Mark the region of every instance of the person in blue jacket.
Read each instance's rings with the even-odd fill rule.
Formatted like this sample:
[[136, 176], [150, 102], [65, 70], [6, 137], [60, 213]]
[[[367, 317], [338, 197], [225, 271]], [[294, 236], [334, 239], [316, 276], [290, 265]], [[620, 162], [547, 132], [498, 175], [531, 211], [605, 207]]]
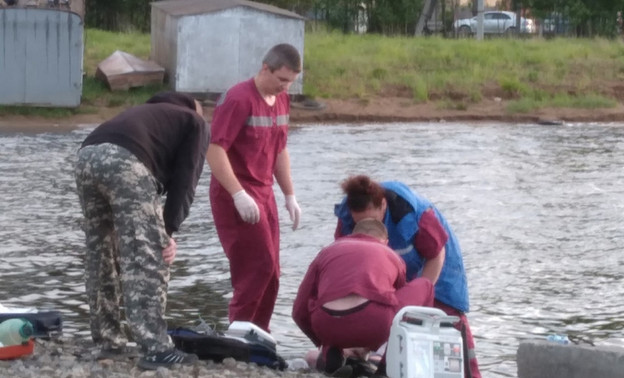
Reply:
[[481, 377], [474, 349], [474, 340], [465, 314], [469, 311], [469, 300], [467, 282], [461, 250], [457, 239], [446, 220], [433, 204], [401, 182], [393, 181], [378, 183], [365, 175], [358, 175], [347, 178], [341, 185], [346, 196], [335, 208], [334, 212], [338, 219], [335, 238], [351, 234], [355, 223], [364, 218], [373, 218], [383, 222], [388, 230], [390, 247], [403, 258], [407, 267], [407, 281], [419, 277], [425, 277], [431, 280], [435, 288], [434, 307], [441, 309], [449, 315], [459, 316], [460, 321], [454, 326], [462, 332], [466, 346], [466, 377]]

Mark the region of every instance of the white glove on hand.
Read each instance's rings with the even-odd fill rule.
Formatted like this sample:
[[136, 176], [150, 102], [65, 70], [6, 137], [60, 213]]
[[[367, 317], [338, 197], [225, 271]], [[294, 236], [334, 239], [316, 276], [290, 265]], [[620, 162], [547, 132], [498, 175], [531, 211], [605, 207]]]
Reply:
[[285, 206], [289, 213], [291, 221], [293, 221], [292, 230], [296, 230], [298, 227], [301, 215], [301, 210], [296, 200], [295, 195], [286, 195], [285, 198], [286, 203]]
[[246, 193], [244, 189], [232, 195], [236, 209], [243, 220], [248, 223], [255, 224], [259, 222], [260, 216], [259, 208], [253, 198]]

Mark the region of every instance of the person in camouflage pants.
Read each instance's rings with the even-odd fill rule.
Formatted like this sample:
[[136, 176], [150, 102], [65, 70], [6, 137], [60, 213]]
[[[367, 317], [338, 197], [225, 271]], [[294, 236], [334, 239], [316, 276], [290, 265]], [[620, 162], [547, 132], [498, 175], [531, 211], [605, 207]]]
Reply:
[[[119, 304], [121, 295], [118, 266], [124, 269], [125, 278], [124, 285], [135, 287], [142, 286], [142, 290], [134, 292], [124, 298], [129, 323], [144, 323], [139, 329], [140, 335], [134, 335], [148, 345], [148, 350], [169, 343], [165, 334], [159, 331], [166, 328], [164, 317], [167, 285], [169, 280], [169, 268], [160, 255], [162, 250], [169, 244], [162, 217], [161, 197], [155, 195], [159, 184], [147, 168], [133, 155], [123, 148], [109, 143], [84, 147], [79, 151], [76, 169], [78, 191], [86, 220], [85, 231], [87, 236], [86, 279], [89, 307], [94, 310], [90, 316], [92, 337], [96, 343], [102, 342], [107, 348], [125, 343], [121, 337]], [[117, 251], [127, 251], [132, 253], [121, 254]]]
[[[187, 215], [202, 168], [209, 139], [209, 130], [195, 101], [185, 95], [167, 92], [157, 95], [145, 104], [129, 110], [95, 129], [85, 140], [79, 152], [75, 170], [77, 190], [85, 220], [84, 228], [87, 248], [85, 264], [86, 291], [90, 310], [90, 327], [93, 341], [102, 348], [103, 356], [124, 355], [127, 340], [121, 326], [120, 303], [124, 304], [126, 317], [132, 336], [145, 355], [138, 363], [141, 368], [152, 369], [177, 363], [193, 363], [197, 358], [175, 349], [167, 333], [167, 325], [164, 318], [170, 265], [178, 249], [172, 236]], [[162, 196], [165, 192], [167, 198], [163, 210]]]

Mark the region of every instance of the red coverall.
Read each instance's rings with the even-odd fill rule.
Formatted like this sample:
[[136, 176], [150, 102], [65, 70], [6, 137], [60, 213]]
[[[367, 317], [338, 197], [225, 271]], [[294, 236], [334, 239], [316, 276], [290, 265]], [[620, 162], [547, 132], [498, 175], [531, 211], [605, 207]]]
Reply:
[[[432, 306], [434, 295], [432, 283], [427, 278], [418, 278], [406, 284], [406, 270], [404, 261], [391, 249], [376, 239], [367, 235], [357, 234], [340, 238], [320, 252], [311, 264], [300, 286], [293, 308], [293, 318], [298, 326], [317, 346], [345, 348], [362, 347], [375, 350], [388, 340], [392, 321], [398, 310], [407, 305], [422, 306]], [[339, 312], [323, 309], [323, 304], [351, 294], [356, 294], [368, 299], [368, 303], [355, 309]]]
[[226, 152], [234, 173], [246, 192], [256, 201], [260, 211], [260, 221], [254, 225], [243, 221], [235, 208], [232, 197], [213, 176], [210, 185], [210, 201], [215, 225], [222, 245], [230, 263], [231, 279], [234, 293], [229, 305], [229, 321], [249, 321], [268, 331], [279, 287], [279, 231], [278, 214], [272, 187], [274, 170], [277, 156], [286, 146], [290, 103], [287, 93], [277, 94], [274, 106], [267, 105], [251, 78], [236, 85], [223, 94], [214, 111], [211, 126], [211, 142], [220, 145]]

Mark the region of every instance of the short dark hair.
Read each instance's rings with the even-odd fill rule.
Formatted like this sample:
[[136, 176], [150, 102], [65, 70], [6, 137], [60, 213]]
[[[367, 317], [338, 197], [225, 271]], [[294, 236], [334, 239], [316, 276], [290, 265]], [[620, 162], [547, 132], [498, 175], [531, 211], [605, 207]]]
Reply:
[[301, 72], [301, 58], [299, 53], [295, 47], [286, 43], [273, 46], [264, 57], [262, 63], [267, 65], [272, 72], [285, 66], [292, 71], [297, 73]]

